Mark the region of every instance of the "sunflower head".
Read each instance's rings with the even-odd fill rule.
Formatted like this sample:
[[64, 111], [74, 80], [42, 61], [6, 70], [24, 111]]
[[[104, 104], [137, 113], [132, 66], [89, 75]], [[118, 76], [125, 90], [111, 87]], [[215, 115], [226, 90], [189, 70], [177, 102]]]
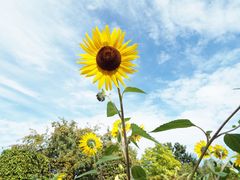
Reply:
[[240, 167], [240, 155], [239, 153], [236, 157], [235, 162], [234, 160], [234, 165], [238, 167]]
[[[198, 157], [200, 157], [203, 152], [205, 149], [207, 143], [205, 141], [201, 140], [200, 142], [196, 143], [194, 150]], [[209, 158], [212, 152], [212, 148], [213, 150], [212, 146], [209, 146], [208, 150], [207, 151], [203, 157], [204, 158]]]
[[[141, 137], [140, 135], [133, 135], [132, 137], [135, 142], [136, 142], [140, 141]], [[140, 125], [140, 128], [144, 130], [144, 125], [142, 125], [144, 124]]]
[[[113, 124], [113, 126], [111, 132], [112, 137], [116, 138], [118, 134], [118, 133], [122, 131], [123, 134], [122, 123], [121, 125], [121, 120], [119, 119], [120, 120], [116, 120]], [[126, 131], [127, 132], [130, 130], [131, 126], [129, 122], [127, 122], [125, 123]]]
[[82, 74], [88, 77], [94, 76], [93, 83], [98, 82], [98, 87], [100, 90], [105, 83], [105, 90], [112, 90], [112, 84], [119, 88], [119, 82], [125, 86], [124, 81], [123, 83], [123, 78], [128, 78], [127, 74], [131, 74], [137, 71], [132, 68], [135, 66], [132, 62], [135, 59], [139, 57], [137, 50], [137, 44], [129, 45], [130, 41], [124, 42], [124, 38], [125, 34], [121, 29], [114, 28], [112, 33], [107, 25], [101, 32], [97, 27], [93, 29], [92, 34], [92, 39], [86, 32], [86, 37], [80, 45], [85, 52], [84, 54], [80, 54], [80, 59], [77, 63], [84, 65], [80, 70]]
[[215, 157], [222, 160], [226, 159], [227, 155], [228, 157], [228, 153], [227, 149], [220, 145], [215, 145], [213, 148], [213, 153]]
[[100, 139], [100, 138], [97, 137], [96, 134], [92, 133], [88, 133], [84, 135], [83, 135], [80, 141], [79, 147], [80, 147], [85, 155], [90, 156], [94, 156], [97, 152], [98, 151], [102, 149], [102, 143]]

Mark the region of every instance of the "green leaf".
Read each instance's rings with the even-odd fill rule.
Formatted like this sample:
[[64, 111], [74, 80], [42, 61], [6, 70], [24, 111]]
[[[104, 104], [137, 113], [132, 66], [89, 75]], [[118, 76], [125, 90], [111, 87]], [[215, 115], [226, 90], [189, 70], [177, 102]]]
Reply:
[[138, 88], [134, 87], [126, 87], [124, 91], [123, 90], [123, 94], [126, 93], [130, 92], [137, 93], [141, 93], [146, 94], [144, 91]]
[[110, 117], [115, 115], [118, 114], [118, 111], [114, 103], [110, 101], [107, 103], [107, 117]]
[[97, 161], [96, 164], [96, 165], [101, 164], [108, 161], [116, 160], [121, 159], [121, 157], [113, 155], [107, 155], [109, 156], [104, 156]]
[[129, 121], [131, 118], [124, 118], [125, 122]]
[[139, 147], [136, 141], [132, 138], [130, 138], [130, 140], [138, 149]]
[[104, 155], [110, 155], [114, 153], [112, 152], [115, 152], [119, 150], [119, 146], [117, 145], [109, 145], [111, 146], [107, 147], [104, 153]]
[[133, 166], [131, 169], [131, 173], [134, 180], [146, 180], [147, 178], [146, 177], [146, 173], [144, 169], [140, 166]]
[[157, 132], [169, 130], [173, 129], [182, 128], [186, 128], [190, 127], [195, 126], [190, 120], [186, 119], [178, 119], [167, 123], [160, 126], [151, 132]]
[[240, 153], [240, 134], [226, 134], [224, 137], [224, 141], [227, 146], [234, 151]]
[[75, 179], [77, 179], [87, 175], [96, 174], [97, 174], [97, 172], [94, 168], [93, 170], [88, 171], [74, 178]]
[[132, 135], [130, 136], [139, 135], [156, 143], [158, 144], [160, 143], [151, 136], [144, 130], [140, 127], [137, 125], [133, 123], [132, 125], [131, 123]]

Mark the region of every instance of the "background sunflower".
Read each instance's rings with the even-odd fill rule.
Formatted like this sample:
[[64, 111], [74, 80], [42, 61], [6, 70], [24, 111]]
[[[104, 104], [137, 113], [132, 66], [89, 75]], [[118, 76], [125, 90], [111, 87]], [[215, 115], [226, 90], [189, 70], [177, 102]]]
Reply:
[[227, 149], [220, 145], [215, 145], [213, 148], [213, 153], [216, 158], [224, 160], [222, 159], [226, 159], [227, 155], [228, 157], [228, 153]]
[[[203, 151], [204, 151], [204, 147], [205, 148], [207, 143], [206, 142], [202, 140], [203, 141], [198, 142], [195, 146], [194, 150], [198, 157], [200, 157]], [[207, 151], [203, 157], [204, 158], [209, 158], [213, 149], [212, 146], [209, 146], [208, 150]]]
[[[121, 120], [119, 119], [120, 120], [116, 120], [113, 124], [113, 126], [111, 132], [112, 137], [117, 137], [119, 131], [124, 131], [122, 129]], [[126, 132], [128, 132], [129, 131], [131, 127], [130, 123], [126, 122], [125, 127], [126, 125]]]
[[239, 153], [236, 157], [235, 162], [234, 160], [234, 165], [238, 167], [240, 167], [240, 155]]
[[100, 138], [97, 137], [96, 134], [92, 133], [88, 133], [84, 135], [83, 135], [80, 141], [79, 147], [82, 149], [83, 153], [87, 155], [88, 156], [94, 156], [97, 152], [98, 151], [102, 149], [102, 143], [100, 139]]
[[80, 45], [82, 49], [87, 53], [83, 54], [80, 54], [80, 59], [77, 63], [84, 65], [80, 70], [82, 74], [88, 77], [94, 76], [93, 83], [98, 82], [98, 88], [100, 89], [105, 83], [105, 90], [112, 90], [112, 83], [117, 87], [119, 87], [119, 82], [125, 86], [124, 81], [123, 83], [123, 78], [130, 78], [126, 75], [137, 71], [132, 68], [136, 65], [131, 62], [135, 59], [139, 57], [137, 50], [137, 44], [132, 44], [134, 45], [129, 46], [130, 40], [124, 43], [124, 38], [125, 34], [121, 29], [113, 28], [112, 34], [107, 24], [104, 29], [100, 31], [97, 26], [92, 32], [92, 39], [86, 32], [86, 37]]

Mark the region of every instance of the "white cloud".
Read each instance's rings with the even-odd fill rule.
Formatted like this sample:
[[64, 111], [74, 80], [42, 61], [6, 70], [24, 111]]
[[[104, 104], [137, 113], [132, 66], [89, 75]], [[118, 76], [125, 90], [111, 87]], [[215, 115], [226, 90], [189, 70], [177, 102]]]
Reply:
[[23, 86], [17, 82], [14, 81], [5, 77], [1, 76], [0, 77], [0, 84], [4, 85], [17, 91], [31, 97], [36, 98], [38, 97], [38, 94], [34, 91], [33, 91], [30, 89]]
[[35, 129], [40, 133], [44, 133], [46, 130], [47, 126], [49, 126], [49, 124], [38, 121], [31, 120], [27, 121], [20, 122], [14, 121], [7, 119], [0, 119], [0, 136], [1, 138], [0, 143], [0, 147], [2, 148], [6, 148], [11, 145], [18, 143], [22, 138], [30, 133], [30, 129]]
[[157, 56], [157, 61], [159, 65], [163, 64], [169, 60], [171, 59], [169, 58], [171, 58], [169, 54], [163, 51]]

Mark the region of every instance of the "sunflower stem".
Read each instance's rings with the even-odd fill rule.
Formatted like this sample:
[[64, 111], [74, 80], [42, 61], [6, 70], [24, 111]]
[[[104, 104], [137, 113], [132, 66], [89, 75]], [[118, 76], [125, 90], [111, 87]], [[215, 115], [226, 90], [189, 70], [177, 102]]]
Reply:
[[117, 88], [118, 90], [119, 99], [120, 103], [120, 107], [121, 115], [119, 115], [121, 119], [123, 131], [124, 142], [125, 152], [126, 161], [127, 169], [127, 174], [128, 180], [130, 180], [131, 177], [130, 172], [130, 161], [129, 157], [128, 144], [126, 132], [126, 128], [125, 123], [124, 116], [123, 101], [121, 93], [120, 88]]
[[199, 166], [201, 161], [203, 158], [209, 147], [216, 138], [218, 138], [218, 135], [222, 129], [229, 121], [240, 109], [240, 104], [235, 110], [223, 123], [216, 132], [206, 145], [206, 148], [205, 146], [204, 150], [201, 155], [196, 164], [191, 175], [189, 179], [192, 180], [193, 180], [194, 175], [196, 172]]

